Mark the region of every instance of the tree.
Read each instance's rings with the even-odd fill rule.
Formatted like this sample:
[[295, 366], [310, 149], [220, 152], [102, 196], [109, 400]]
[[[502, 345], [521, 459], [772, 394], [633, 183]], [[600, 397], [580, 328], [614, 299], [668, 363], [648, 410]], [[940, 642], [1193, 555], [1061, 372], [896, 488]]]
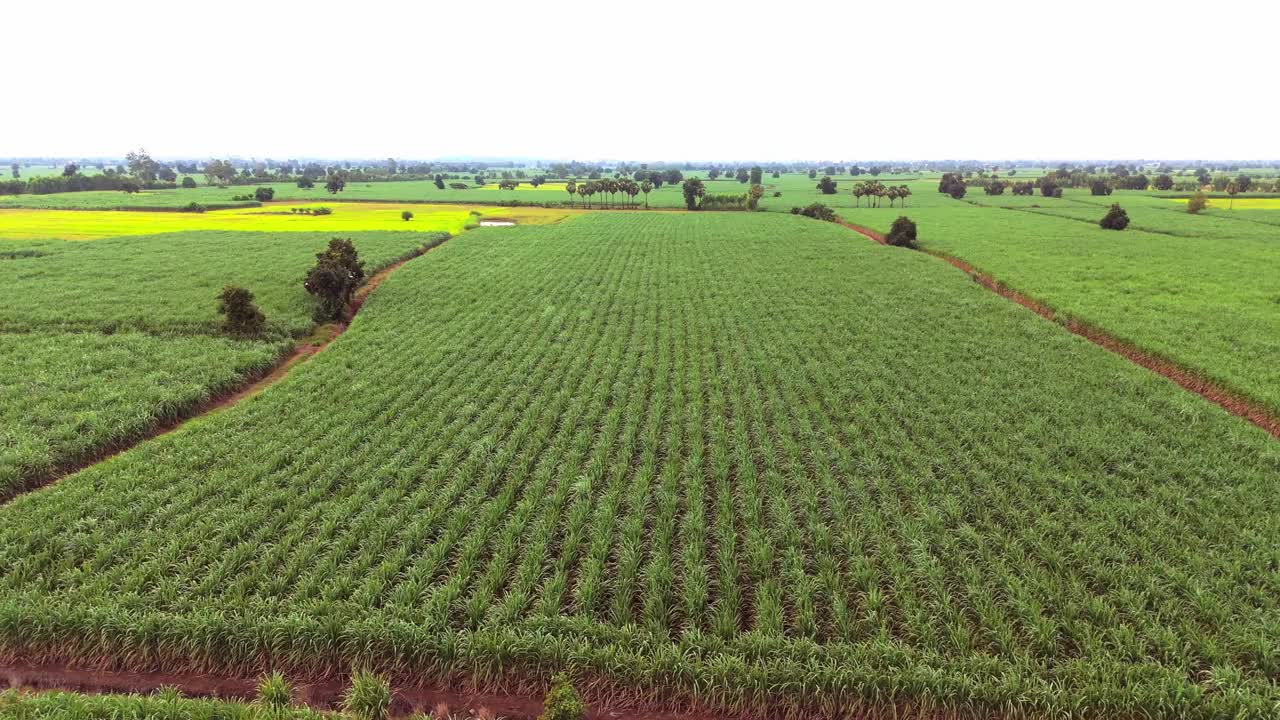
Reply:
[[1095, 180], [1091, 186], [1091, 196], [1109, 196], [1113, 192], [1111, 185], [1104, 180]]
[[141, 186], [137, 181], [130, 179], [125, 179], [120, 181], [119, 185], [119, 189], [126, 194], [133, 194], [141, 191]]
[[568, 180], [565, 185], [565, 189], [569, 196], [571, 206], [573, 206], [574, 196], [578, 189], [575, 182], [572, 180]]
[[1119, 204], [1113, 204], [1099, 223], [1102, 228], [1113, 230], [1124, 230], [1128, 225], [1130, 221], [1126, 211], [1121, 208]]
[[257, 187], [254, 193], [255, 200], [262, 202], [270, 202], [274, 197], [274, 189], [270, 187]]
[[855, 207], [860, 207], [860, 200], [866, 193], [866, 187], [865, 183], [856, 183], [852, 189], [852, 194], [855, 198]]
[[905, 216], [900, 216], [894, 221], [886, 238], [887, 244], [898, 247], [916, 248], [917, 228], [916, 224]]
[[817, 183], [816, 188], [824, 194], [829, 195], [835, 194], [837, 191], [837, 183], [829, 176], [825, 176]]
[[165, 166], [161, 166], [157, 172], [157, 176], [160, 181], [168, 183], [176, 182], [177, 178], [177, 174], [171, 167]]
[[992, 179], [985, 184], [983, 189], [986, 194], [990, 196], [997, 196], [1003, 194], [1007, 186], [1005, 182], [997, 179]]
[[326, 190], [331, 194], [335, 195], [345, 189], [346, 180], [343, 174], [337, 173], [329, 175], [326, 184]]
[[687, 209], [691, 211], [698, 209], [699, 201], [705, 194], [705, 188], [702, 180], [696, 178], [692, 178], [683, 182], [682, 187], [682, 192]]
[[1157, 176], [1153, 182], [1153, 187], [1159, 191], [1168, 191], [1172, 189], [1174, 183], [1172, 177], [1167, 174], [1162, 174]]
[[184, 176], [181, 185], [184, 189], [193, 189], [197, 187], [195, 179], [190, 176]]
[[1203, 191], [1197, 191], [1188, 201], [1187, 208], [1187, 212], [1191, 214], [1197, 214], [1204, 210], [1208, 205], [1208, 201], [1207, 197]]
[[758, 209], [758, 203], [764, 193], [763, 185], [756, 183], [752, 184], [748, 192], [748, 208], [753, 211]]
[[1234, 197], [1240, 192], [1239, 185], [1234, 181], [1229, 181], [1227, 184], [1225, 189], [1230, 198], [1229, 203], [1229, 210], [1233, 210]]
[[314, 181], [310, 176], [303, 175], [298, 179], [296, 184], [299, 189], [312, 189], [315, 185]]
[[1060, 187], [1056, 177], [1052, 175], [1046, 175], [1040, 178], [1039, 185], [1042, 196], [1047, 197], [1060, 197]]
[[589, 207], [589, 194], [595, 193], [593, 189], [588, 187], [592, 184], [589, 182], [585, 182], [578, 185], [576, 189], [577, 194], [581, 197], [585, 206]]
[[72, 177], [76, 175], [79, 171], [79, 167], [74, 163], [67, 163], [64, 167], [62, 175], [65, 177]]
[[816, 173], [817, 173], [816, 169], [811, 169], [808, 171], [808, 175], [809, 179], [813, 179], [816, 178]]
[[649, 180], [645, 179], [640, 184], [640, 190], [645, 194], [645, 206], [647, 210], [649, 207], [649, 200], [648, 196], [653, 188], [653, 183]]
[[960, 199], [964, 197], [966, 187], [963, 179], [961, 175], [957, 173], [944, 173], [940, 180], [938, 190], [940, 193], [947, 194], [956, 199]]
[[437, 188], [441, 190], [445, 189], [445, 183], [444, 178], [442, 174], [437, 174], [434, 179], [434, 183]]
[[414, 213], [408, 210], [404, 210], [401, 214], [402, 221], [410, 221], [414, 217]]
[[739, 183], [747, 183], [750, 178], [750, 174], [747, 169], [743, 168], [739, 168], [736, 172], [735, 176]]
[[1252, 184], [1252, 177], [1242, 174], [1236, 178], [1235, 183], [1237, 186], [1239, 192], [1248, 192]]
[[332, 238], [327, 249], [316, 255], [317, 261], [305, 279], [304, 286], [308, 293], [316, 297], [318, 302], [312, 318], [317, 322], [327, 322], [341, 319], [345, 307], [364, 278], [363, 262], [359, 260], [358, 253], [349, 239]]
[[912, 191], [906, 184], [898, 186], [898, 194], [903, 203], [902, 207], [905, 208], [907, 203], [907, 198], [912, 195]]
[[157, 176], [158, 164], [149, 155], [145, 150], [140, 148], [139, 150], [127, 154], [126, 159], [129, 170], [131, 174], [138, 178], [144, 183], [150, 183], [155, 181]]
[[20, 164], [14, 161], [11, 165], [11, 174], [14, 179], [20, 178]]
[[228, 284], [218, 296], [218, 312], [224, 316], [222, 328], [226, 333], [240, 337], [255, 337], [261, 335], [265, 325], [265, 317], [253, 301], [255, 296], [249, 290]]
[[[674, 185], [683, 181], [683, 175], [681, 171], [673, 168], [666, 171], [664, 174], [663, 180], [670, 185]], [[655, 187], [660, 187], [660, 185], [655, 185]]]
[[536, 188], [545, 183], [545, 176], [538, 175], [530, 179], [530, 183], [532, 187]]
[[231, 182], [234, 178], [236, 174], [235, 168], [230, 162], [222, 160], [212, 160], [206, 164], [204, 172], [207, 184], [212, 185], [214, 184], [225, 185]]
[[713, 181], [717, 179], [721, 172], [719, 168], [712, 167], [708, 172], [708, 179]]
[[750, 183], [754, 185], [758, 185], [762, 184], [763, 170], [760, 166], [753, 166], [750, 170]]

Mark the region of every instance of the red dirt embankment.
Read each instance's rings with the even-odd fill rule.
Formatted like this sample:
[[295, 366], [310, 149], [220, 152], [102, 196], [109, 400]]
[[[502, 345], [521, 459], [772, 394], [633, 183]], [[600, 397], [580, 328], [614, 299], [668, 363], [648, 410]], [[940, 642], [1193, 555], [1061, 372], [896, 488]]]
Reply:
[[[1166, 378], [1261, 428], [1280, 440], [1280, 418], [1275, 417], [1259, 404], [1199, 376], [1194, 372], [1167, 360], [1153, 355], [1100, 329], [1071, 318], [1059, 318], [1054, 310], [1033, 298], [1003, 285], [989, 275], [978, 270], [964, 260], [936, 250], [923, 250], [928, 254], [945, 261], [969, 275], [973, 280], [989, 290], [1026, 308], [1049, 320], [1063, 325], [1067, 330]], [[876, 231], [842, 220], [838, 223], [880, 244], [887, 244], [884, 235]]]

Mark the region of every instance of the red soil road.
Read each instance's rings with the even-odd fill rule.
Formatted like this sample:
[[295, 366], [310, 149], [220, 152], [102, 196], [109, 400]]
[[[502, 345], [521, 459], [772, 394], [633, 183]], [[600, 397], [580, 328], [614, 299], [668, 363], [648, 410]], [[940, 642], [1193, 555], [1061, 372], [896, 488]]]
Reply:
[[32, 491], [116, 456], [148, 440], [170, 433], [195, 419], [234, 405], [261, 392], [286, 377], [291, 370], [320, 352], [345, 331], [370, 294], [393, 272], [407, 262], [438, 246], [442, 241], [384, 268], [367, 279], [356, 292], [344, 313], [344, 322], [321, 328], [326, 331], [312, 341], [299, 344], [283, 355], [271, 370], [250, 376], [240, 387], [231, 389], [197, 405], [173, 419], [159, 424], [140, 434], [106, 447], [77, 461], [63, 465], [44, 475], [34, 478], [5, 494], [0, 494], [0, 505], [23, 493]]
[[[0, 677], [9, 688], [37, 691], [58, 690], [92, 694], [149, 694], [164, 688], [175, 688], [185, 697], [251, 700], [256, 698], [257, 679], [192, 674], [113, 671], [62, 666], [0, 662]], [[532, 720], [542, 714], [543, 704], [540, 698], [522, 695], [469, 692], [462, 690], [405, 685], [393, 687], [391, 713], [392, 717], [404, 717], [416, 712], [432, 712], [438, 717], [498, 717], [513, 720]], [[727, 720], [744, 716], [715, 714], [692, 708], [686, 711], [654, 711], [624, 707], [590, 706], [586, 716], [592, 720]], [[311, 682], [295, 682], [295, 701], [316, 710], [339, 709], [347, 685], [334, 679]]]
[[[1070, 318], [1063, 318], [1061, 324], [1069, 331], [1166, 378], [1261, 428], [1280, 440], [1280, 418], [1272, 415], [1260, 405], [1165, 359], [1157, 357], [1100, 329]], [[929, 254], [945, 261], [969, 275], [975, 282], [1053, 322], [1059, 322], [1058, 316], [1051, 308], [1028, 296], [1005, 286], [961, 259], [935, 250], [924, 250]], [[840, 224], [880, 244], [887, 244], [884, 235], [873, 230], [841, 220]]]

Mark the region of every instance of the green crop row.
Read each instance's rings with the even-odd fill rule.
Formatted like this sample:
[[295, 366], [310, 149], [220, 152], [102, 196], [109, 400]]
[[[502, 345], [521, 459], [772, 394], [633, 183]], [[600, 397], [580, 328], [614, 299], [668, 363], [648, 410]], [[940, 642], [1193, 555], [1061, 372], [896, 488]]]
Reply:
[[1280, 595], [1277, 584], [1280, 450], [1264, 432], [979, 287], [953, 268], [923, 254], [875, 245], [835, 225], [782, 215], [639, 213], [584, 215], [557, 226], [478, 229], [407, 265], [382, 284], [343, 337], [264, 393], [0, 508], [0, 651], [41, 659], [114, 658], [120, 665], [239, 672], [336, 672], [359, 664], [425, 681], [466, 678], [480, 686], [520, 689], [565, 668], [592, 685], [659, 702], [693, 698], [716, 708], [866, 713], [902, 705], [1008, 715], [1266, 717], [1280, 700]]

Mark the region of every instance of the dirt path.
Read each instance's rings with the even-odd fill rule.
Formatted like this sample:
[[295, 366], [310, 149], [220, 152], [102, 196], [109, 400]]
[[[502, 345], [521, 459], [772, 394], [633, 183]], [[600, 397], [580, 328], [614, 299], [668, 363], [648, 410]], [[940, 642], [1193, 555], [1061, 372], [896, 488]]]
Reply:
[[[922, 250], [963, 271], [983, 287], [1032, 311], [1046, 319], [1060, 324], [1069, 331], [1166, 378], [1270, 433], [1274, 437], [1280, 440], [1280, 417], [1275, 417], [1259, 404], [1199, 376], [1193, 372], [1167, 360], [1155, 356], [1100, 329], [1070, 318], [1059, 318], [1056, 312], [1039, 301], [1005, 286], [961, 259], [936, 250]], [[882, 233], [842, 220], [838, 223], [880, 244], [887, 244]]]
[[[252, 700], [256, 698], [257, 679], [194, 674], [125, 672], [4, 661], [0, 666], [1, 687], [39, 691], [59, 690], [90, 694], [149, 694], [164, 688], [176, 688], [184, 697]], [[543, 710], [542, 698], [524, 695], [474, 692], [429, 686], [393, 685], [391, 717], [406, 717], [415, 712], [432, 712], [434, 717], [498, 717], [513, 720], [535, 720]], [[732, 716], [711, 713], [701, 710], [674, 711], [648, 710], [607, 705], [589, 706], [587, 717], [593, 720], [726, 720]], [[340, 708], [347, 685], [335, 680], [295, 681], [295, 702], [322, 711]]]
[[294, 369], [325, 349], [329, 344], [343, 333], [372, 292], [392, 273], [410, 260], [420, 256], [443, 243], [447, 238], [424, 246], [411, 255], [395, 262], [372, 275], [357, 290], [344, 312], [344, 322], [322, 326], [282, 356], [272, 368], [263, 373], [253, 373], [243, 383], [194, 406], [175, 418], [156, 425], [137, 435], [105, 447], [72, 463], [68, 463], [18, 486], [7, 493], [0, 493], [0, 505], [20, 495], [40, 488], [121, 454], [144, 442], [172, 432], [191, 421], [230, 407], [259, 393], [283, 379]]

